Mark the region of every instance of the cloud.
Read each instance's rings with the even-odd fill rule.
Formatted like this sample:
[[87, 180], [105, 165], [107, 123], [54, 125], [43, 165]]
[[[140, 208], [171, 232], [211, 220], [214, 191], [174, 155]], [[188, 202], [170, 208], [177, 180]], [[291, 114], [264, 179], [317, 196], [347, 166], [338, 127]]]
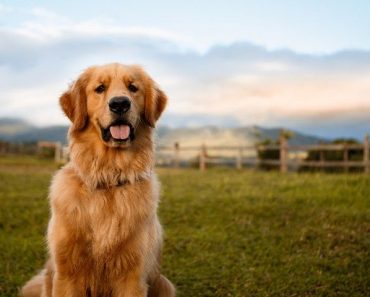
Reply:
[[[170, 104], [162, 123], [170, 126], [213, 124], [226, 126], [241, 125], [288, 125], [292, 128], [301, 128], [307, 132], [320, 134], [323, 130], [321, 123], [335, 122], [337, 130], [327, 129], [325, 133], [340, 133], [341, 122], [345, 134], [351, 131], [345, 127], [352, 126], [354, 135], [370, 126], [356, 130], [356, 116], [348, 118], [347, 114], [356, 110], [370, 110], [370, 51], [345, 51], [321, 56], [296, 53], [288, 50], [269, 51], [263, 47], [245, 42], [215, 46], [202, 53], [192, 48], [191, 43], [175, 33], [154, 28], [123, 27], [107, 21], [94, 19], [81, 22], [76, 22], [40, 7], [31, 10], [30, 19], [15, 27], [0, 27], [0, 71], [1, 105], [0, 116], [20, 116], [40, 125], [68, 123], [59, 110], [57, 99], [64, 89], [83, 69], [92, 64], [100, 64], [113, 61], [142, 64], [169, 94]], [[363, 113], [360, 122], [365, 125], [365, 118]]]

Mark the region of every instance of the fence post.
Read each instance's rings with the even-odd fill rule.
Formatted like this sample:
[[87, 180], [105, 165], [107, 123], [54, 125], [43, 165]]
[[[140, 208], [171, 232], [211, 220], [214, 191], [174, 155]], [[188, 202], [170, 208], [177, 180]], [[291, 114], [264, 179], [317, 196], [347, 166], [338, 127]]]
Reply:
[[322, 150], [318, 152], [320, 153], [320, 163], [319, 170], [324, 170], [324, 161], [325, 163], [324, 151]]
[[280, 139], [280, 172], [283, 173], [287, 172], [288, 169], [287, 164], [288, 153], [287, 150], [287, 140], [284, 134], [282, 133], [281, 132]]
[[199, 159], [199, 168], [202, 172], [203, 171], [206, 169], [206, 159], [207, 155], [206, 146], [203, 144], [201, 147]]
[[175, 168], [179, 168], [179, 157], [180, 147], [178, 142], [175, 142], [174, 145], [174, 166]]
[[369, 155], [369, 136], [370, 135], [366, 134], [364, 140], [364, 151], [363, 155], [364, 167], [364, 171], [365, 173], [369, 173], [370, 172]]
[[240, 146], [240, 148], [238, 148], [238, 152], [236, 158], [236, 168], [238, 169], [242, 169], [242, 162], [243, 150]]
[[55, 156], [54, 154], [55, 161], [56, 163], [60, 163], [61, 162], [62, 148], [62, 144], [60, 142], [56, 142], [58, 143], [55, 143]]
[[62, 149], [62, 161], [63, 163], [67, 163], [69, 159], [69, 147], [67, 146], [63, 146]]
[[349, 160], [349, 154], [347, 144], [345, 143], [343, 147], [343, 152], [344, 168], [345, 172], [348, 172], [348, 164], [347, 164]]
[[255, 169], [259, 169], [260, 168], [260, 164], [261, 162], [259, 153], [260, 149], [260, 145], [257, 145], [256, 143], [255, 147], [256, 151], [256, 161], [254, 165], [255, 167]]

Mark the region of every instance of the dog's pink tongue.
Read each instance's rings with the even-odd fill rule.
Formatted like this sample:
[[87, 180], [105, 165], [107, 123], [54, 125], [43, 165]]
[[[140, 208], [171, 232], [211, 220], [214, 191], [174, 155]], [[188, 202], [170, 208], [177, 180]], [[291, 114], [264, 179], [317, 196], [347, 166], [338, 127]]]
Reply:
[[126, 125], [121, 125], [117, 126], [111, 126], [110, 128], [110, 132], [113, 138], [117, 139], [121, 139], [123, 140], [128, 138], [130, 133], [130, 127]]

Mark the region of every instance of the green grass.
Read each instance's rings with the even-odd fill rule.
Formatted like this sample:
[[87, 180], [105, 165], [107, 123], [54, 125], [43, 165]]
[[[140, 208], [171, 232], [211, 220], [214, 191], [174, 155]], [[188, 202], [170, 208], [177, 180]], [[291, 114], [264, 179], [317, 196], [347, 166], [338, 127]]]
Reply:
[[[195, 170], [171, 170], [159, 169], [163, 192], [160, 215], [166, 234], [163, 267], [163, 272], [177, 285], [179, 297], [216, 296], [368, 296], [370, 289], [370, 176], [337, 174], [286, 174], [215, 169], [202, 173]], [[23, 161], [0, 159], [0, 297], [16, 296], [17, 288], [42, 266], [45, 256], [44, 236], [48, 218], [47, 190], [54, 165], [43, 161], [27, 160], [25, 165]]]

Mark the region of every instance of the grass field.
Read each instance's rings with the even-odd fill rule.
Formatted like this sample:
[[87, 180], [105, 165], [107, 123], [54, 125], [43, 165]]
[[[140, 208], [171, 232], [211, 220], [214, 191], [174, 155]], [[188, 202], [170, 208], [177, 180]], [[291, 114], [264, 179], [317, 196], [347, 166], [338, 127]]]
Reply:
[[[232, 296], [370, 296], [370, 175], [286, 174], [215, 169], [204, 173], [193, 170], [169, 170], [159, 169], [159, 174], [162, 184], [163, 192], [160, 216], [166, 232], [163, 271], [177, 285], [179, 297]], [[0, 297], [16, 296], [19, 286], [41, 267], [45, 259], [45, 249], [44, 236], [48, 218], [47, 190], [51, 175], [56, 167], [51, 163], [30, 158], [0, 159]]]

